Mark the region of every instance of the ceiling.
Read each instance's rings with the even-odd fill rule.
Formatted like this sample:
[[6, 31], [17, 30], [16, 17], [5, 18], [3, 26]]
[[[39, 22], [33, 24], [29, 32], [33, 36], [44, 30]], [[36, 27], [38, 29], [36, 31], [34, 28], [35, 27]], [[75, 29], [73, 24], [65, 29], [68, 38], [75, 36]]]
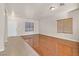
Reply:
[[[77, 8], [78, 8], [78, 4], [68, 3], [67, 3], [62, 6], [61, 7], [59, 3], [7, 3], [6, 5], [8, 16], [12, 16], [12, 15], [17, 17], [28, 18], [34, 18], [35, 19], [47, 16], [56, 14], [62, 12], [68, 12]], [[57, 8], [56, 9], [52, 11], [53, 10], [48, 9], [52, 6]]]

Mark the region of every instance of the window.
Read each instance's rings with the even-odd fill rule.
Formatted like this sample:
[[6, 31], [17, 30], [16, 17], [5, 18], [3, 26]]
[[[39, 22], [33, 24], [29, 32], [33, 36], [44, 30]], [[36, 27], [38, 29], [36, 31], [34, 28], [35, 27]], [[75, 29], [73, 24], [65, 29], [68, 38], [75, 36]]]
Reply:
[[69, 18], [65, 19], [57, 20], [57, 32], [59, 33], [63, 33], [72, 34], [73, 32], [72, 27], [73, 23], [72, 25], [73, 21], [72, 23], [72, 18]]
[[32, 22], [25, 22], [25, 32], [35, 31], [34, 30], [34, 23]]

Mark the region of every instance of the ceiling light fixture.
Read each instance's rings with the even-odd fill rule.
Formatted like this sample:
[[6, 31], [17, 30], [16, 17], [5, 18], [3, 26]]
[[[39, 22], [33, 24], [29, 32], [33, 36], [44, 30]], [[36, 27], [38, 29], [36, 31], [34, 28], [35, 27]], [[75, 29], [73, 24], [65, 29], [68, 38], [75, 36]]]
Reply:
[[54, 7], [50, 7], [50, 10], [54, 10], [56, 8]]

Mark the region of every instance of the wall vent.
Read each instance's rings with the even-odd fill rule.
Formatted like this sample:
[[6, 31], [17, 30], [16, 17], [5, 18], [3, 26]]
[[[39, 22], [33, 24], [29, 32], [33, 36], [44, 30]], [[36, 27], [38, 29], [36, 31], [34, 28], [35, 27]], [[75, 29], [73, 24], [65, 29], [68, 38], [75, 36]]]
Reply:
[[64, 3], [60, 3], [60, 6], [64, 6]]

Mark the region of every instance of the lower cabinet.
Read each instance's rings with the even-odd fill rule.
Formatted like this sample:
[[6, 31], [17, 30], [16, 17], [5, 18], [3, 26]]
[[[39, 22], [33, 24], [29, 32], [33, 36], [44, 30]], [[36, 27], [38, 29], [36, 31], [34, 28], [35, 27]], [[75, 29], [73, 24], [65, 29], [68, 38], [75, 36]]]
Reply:
[[39, 35], [35, 34], [37, 35], [33, 35], [33, 48], [37, 49], [39, 46]]
[[48, 36], [44, 35], [40, 35], [40, 37], [39, 41], [40, 39], [39, 44], [41, 52], [39, 53], [42, 53], [43, 56], [79, 56], [79, 42], [69, 41], [70, 40], [65, 40], [58, 38]]
[[26, 42], [32, 47], [33, 47], [33, 35], [24, 35], [26, 36], [22, 36], [22, 37], [25, 41]]
[[56, 48], [56, 52], [58, 56], [72, 56], [73, 55], [73, 51], [72, 47], [65, 45], [61, 43], [58, 43]]
[[37, 34], [34, 34], [36, 35], [24, 36], [23, 35], [24, 40], [32, 47], [42, 56], [79, 56], [79, 42], [70, 41], [58, 38], [48, 36], [44, 35], [39, 34], [41, 35]]
[[54, 56], [53, 51], [49, 50], [48, 48], [41, 46], [40, 49], [43, 56]]

